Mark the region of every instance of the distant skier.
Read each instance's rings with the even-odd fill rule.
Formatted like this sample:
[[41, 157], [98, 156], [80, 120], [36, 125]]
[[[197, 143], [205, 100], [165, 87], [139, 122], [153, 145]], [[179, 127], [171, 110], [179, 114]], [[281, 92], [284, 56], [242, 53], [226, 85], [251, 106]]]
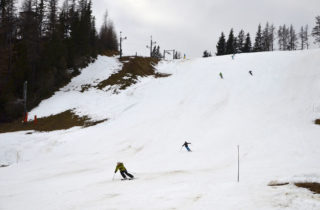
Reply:
[[183, 146], [188, 150], [186, 151], [191, 152], [191, 150], [188, 145], [188, 144], [192, 144], [190, 143], [189, 143], [185, 141], [185, 142], [182, 146], [183, 148]]
[[223, 79], [223, 75], [220, 71], [220, 75], [219, 73], [221, 79]]
[[232, 55], [232, 60], [234, 60], [235, 54]]
[[124, 178], [122, 179], [127, 179], [126, 175], [130, 177], [130, 179], [133, 179], [134, 177], [133, 175], [127, 172], [126, 168], [125, 168], [123, 163], [122, 162], [118, 162], [115, 170], [115, 174], [119, 169], [121, 176]]
[[253, 74], [251, 70], [250, 69], [249, 73], [252, 77], [253, 75]]

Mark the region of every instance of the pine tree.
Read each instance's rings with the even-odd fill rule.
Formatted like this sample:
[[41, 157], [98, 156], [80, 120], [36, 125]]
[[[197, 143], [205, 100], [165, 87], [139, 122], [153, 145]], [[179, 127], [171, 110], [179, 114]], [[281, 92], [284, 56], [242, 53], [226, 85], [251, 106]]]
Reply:
[[203, 52], [203, 56], [202, 57], [206, 58], [207, 57], [211, 57], [212, 56], [211, 52], [210, 52], [206, 50]]
[[233, 32], [233, 29], [231, 29], [229, 35], [226, 45], [226, 54], [234, 54], [236, 52], [235, 39]]
[[261, 29], [261, 25], [259, 23], [257, 34], [256, 32], [256, 36], [254, 46], [253, 51], [258, 52], [263, 51], [262, 35]]
[[69, 10], [69, 3], [68, 5], [69, 0], [65, 0], [62, 6], [61, 11], [59, 15], [59, 25], [60, 29], [63, 33], [63, 37], [64, 39], [68, 39], [70, 36], [70, 27]]
[[234, 51], [234, 53], [239, 53], [240, 51], [238, 48], [238, 38], [236, 37], [234, 37], [233, 45]]
[[246, 53], [247, 53], [252, 51], [252, 47], [250, 35], [251, 34], [247, 33], [245, 43], [242, 51]]
[[275, 33], [275, 28], [273, 24], [270, 26], [269, 40], [270, 44], [269, 42], [270, 45], [269, 46], [271, 51], [275, 50], [274, 49], [274, 41], [275, 37], [274, 39]]
[[316, 19], [316, 25], [313, 29], [312, 31], [312, 35], [315, 39], [315, 40], [314, 42], [319, 44], [320, 47], [320, 16], [317, 16]]
[[56, 29], [57, 21], [57, 0], [49, 0], [48, 4], [48, 8], [47, 21], [48, 19], [47, 25], [47, 29], [48, 37], [52, 37], [54, 34]]
[[304, 42], [305, 44], [307, 49], [309, 49], [309, 36], [308, 25], [306, 25], [304, 29]]
[[240, 30], [240, 31], [237, 38], [237, 51], [239, 52], [243, 52], [245, 41], [245, 34], [243, 30]]
[[104, 21], [101, 27], [99, 35], [100, 49], [101, 52], [108, 50], [113, 51], [117, 51], [118, 49], [118, 45], [117, 36], [115, 32], [113, 22], [108, 20], [108, 13], [106, 10], [104, 17]]
[[278, 41], [279, 49], [279, 50], [283, 50], [284, 49], [283, 36], [283, 30], [282, 26], [279, 26], [279, 28], [277, 32]]
[[45, 0], [40, 0], [39, 3], [36, 8], [37, 18], [38, 24], [37, 22], [38, 26], [38, 34], [39, 32], [38, 37], [40, 38], [44, 35], [45, 29], [44, 24], [45, 26], [45, 15], [46, 7], [45, 2], [46, 4]]
[[225, 55], [226, 51], [226, 42], [224, 33], [222, 32], [216, 47], [217, 48], [217, 52], [216, 54], [217, 56], [224, 55]]
[[[157, 58], [161, 59], [162, 57], [162, 55], [160, 51], [160, 46], [154, 46], [152, 52], [152, 56], [153, 58]], [[173, 56], [174, 58], [174, 55]]]
[[291, 24], [289, 31], [289, 50], [296, 50], [297, 46], [297, 41], [298, 39], [295, 31], [292, 25]]
[[304, 37], [305, 33], [304, 31], [304, 27], [302, 26], [300, 30], [299, 36], [300, 40], [300, 49], [303, 50], [305, 46], [305, 41]]
[[[12, 71], [13, 59], [13, 48], [16, 37], [16, 31], [15, 29], [17, 26], [16, 8], [15, 4], [16, 4], [15, 0], [0, 0], [0, 52], [1, 56], [0, 63], [0, 75], [5, 73], [4, 72], [10, 73]], [[8, 81], [2, 81], [5, 83]], [[1, 79], [0, 82], [1, 84]], [[1, 85], [0, 88], [1, 90]]]
[[267, 22], [265, 27], [262, 33], [262, 42], [261, 40], [262, 44], [261, 42], [262, 47], [262, 51], [269, 51], [270, 49], [270, 34], [269, 23]]
[[174, 59], [181, 59], [181, 53], [177, 51], [176, 50], [174, 57]]
[[97, 49], [98, 37], [95, 25], [95, 17], [92, 17], [91, 24], [90, 35], [90, 39], [89, 37], [90, 41], [91, 51], [91, 57], [96, 58], [99, 50]]
[[290, 48], [289, 41], [290, 37], [290, 33], [289, 28], [286, 27], [286, 25], [282, 25], [284, 26], [280, 26], [278, 30], [278, 37], [279, 49], [282, 50], [289, 50]]

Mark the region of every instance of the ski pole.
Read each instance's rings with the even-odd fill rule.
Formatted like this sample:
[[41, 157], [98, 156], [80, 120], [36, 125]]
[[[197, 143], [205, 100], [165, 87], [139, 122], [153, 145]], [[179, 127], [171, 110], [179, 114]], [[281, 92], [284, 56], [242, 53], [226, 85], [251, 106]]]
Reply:
[[112, 179], [113, 182], [115, 176], [115, 172]]

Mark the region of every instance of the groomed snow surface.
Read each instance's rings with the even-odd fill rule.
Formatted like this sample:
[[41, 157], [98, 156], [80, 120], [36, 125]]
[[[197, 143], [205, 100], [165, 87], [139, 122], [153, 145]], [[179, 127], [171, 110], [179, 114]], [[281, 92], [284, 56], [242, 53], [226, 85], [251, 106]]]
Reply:
[[[117, 94], [112, 94], [113, 86], [110, 91], [91, 88], [81, 94], [81, 86], [89, 84], [93, 86], [121, 69], [122, 64], [115, 58], [101, 57], [52, 97], [44, 101], [28, 115], [42, 117], [72, 109], [79, 115], [88, 115], [94, 119], [110, 119], [105, 122], [89, 128], [76, 127], [68, 130], [49, 132], [20, 132], [0, 134], [0, 164], [10, 164], [9, 167], [0, 168], [0, 210], [52, 210], [151, 209], [211, 209], [240, 210], [275, 209], [320, 209], [320, 195], [295, 186], [292, 182], [301, 181], [309, 181], [320, 182], [320, 127], [314, 124], [314, 120], [320, 117], [320, 50], [240, 54], [235, 56], [234, 60], [229, 56], [160, 62], [156, 68], [160, 72], [173, 74], [169, 77], [156, 79], [152, 77], [140, 78], [140, 82]], [[123, 161], [128, 170], [138, 179], [130, 181], [121, 181], [119, 172], [113, 177], [117, 161]], [[237, 182], [237, 145], [240, 145], [240, 183]], [[279, 182], [290, 182], [289, 185], [274, 187], [267, 186], [270, 181]], [[188, 152], [180, 145], [189, 140], [192, 152]], [[223, 73], [224, 79], [220, 79], [219, 72]], [[253, 76], [248, 73], [251, 69]]]

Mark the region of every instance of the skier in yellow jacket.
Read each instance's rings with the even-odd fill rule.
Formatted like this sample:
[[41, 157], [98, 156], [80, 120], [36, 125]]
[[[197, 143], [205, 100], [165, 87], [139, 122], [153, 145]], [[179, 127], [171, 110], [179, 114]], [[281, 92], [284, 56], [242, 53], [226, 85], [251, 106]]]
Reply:
[[126, 175], [130, 177], [130, 179], [133, 179], [134, 177], [133, 175], [127, 172], [126, 168], [125, 168], [123, 163], [122, 162], [118, 162], [115, 170], [115, 174], [119, 169], [121, 176], [124, 178], [122, 179], [127, 179]]

